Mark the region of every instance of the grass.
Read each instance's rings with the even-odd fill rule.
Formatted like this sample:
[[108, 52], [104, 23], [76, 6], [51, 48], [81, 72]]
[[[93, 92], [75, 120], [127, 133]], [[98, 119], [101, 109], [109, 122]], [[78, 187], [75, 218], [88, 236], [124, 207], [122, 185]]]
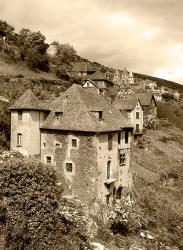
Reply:
[[59, 79], [55, 74], [50, 72], [48, 73], [40, 71], [36, 71], [38, 72], [29, 69], [23, 62], [16, 62], [16, 63], [8, 57], [5, 53], [1, 52], [0, 53], [0, 75], [7, 76], [12, 76], [22, 75], [27, 78], [36, 78], [55, 79]]
[[183, 199], [182, 195], [183, 189], [183, 152], [182, 148], [183, 142], [183, 134], [181, 130], [173, 126], [166, 128], [162, 128], [156, 131], [151, 130], [147, 130], [147, 134], [144, 135], [144, 140], [151, 141], [151, 145], [148, 151], [146, 150], [133, 147], [132, 169], [134, 173], [134, 190], [138, 202], [144, 214], [144, 218], [147, 218], [148, 229], [152, 232], [156, 234], [159, 239], [159, 241], [168, 246], [175, 246], [181, 248], [183, 245], [182, 237], [183, 231]]

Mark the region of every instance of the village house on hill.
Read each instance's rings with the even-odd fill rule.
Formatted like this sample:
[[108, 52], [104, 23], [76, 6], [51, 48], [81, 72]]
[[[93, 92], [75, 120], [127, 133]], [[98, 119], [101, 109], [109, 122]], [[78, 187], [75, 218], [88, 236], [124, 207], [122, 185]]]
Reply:
[[53, 165], [57, 172], [58, 182], [62, 183], [64, 187], [64, 193], [67, 194], [77, 195], [79, 199], [89, 205], [99, 201], [110, 203], [113, 199], [120, 198], [122, 189], [131, 185], [130, 158], [130, 146], [131, 136], [133, 128], [132, 125], [125, 116], [109, 104], [102, 96], [95, 93], [91, 93], [81, 86], [75, 84], [64, 92], [47, 107], [40, 102], [29, 89], [10, 107], [11, 113], [11, 149], [17, 150], [25, 155], [40, 155], [42, 162]]
[[73, 64], [73, 66], [71, 70], [69, 70], [69, 74], [71, 75], [75, 75], [81, 77], [88, 76], [86, 75], [91, 75], [95, 73], [97, 69], [89, 62], [85, 61], [87, 62], [80, 61], [82, 62], [77, 62]]
[[153, 93], [149, 92], [144, 92], [139, 93], [136, 93], [136, 95], [140, 102], [142, 106], [144, 112], [144, 116], [149, 115], [157, 116], [157, 104]]
[[140, 135], [143, 133], [143, 109], [141, 105], [140, 101], [136, 95], [137, 94], [132, 94], [134, 95], [130, 95], [123, 99], [121, 99], [119, 98], [114, 101], [113, 106], [121, 112], [126, 114], [128, 118], [133, 125], [134, 131], [133, 129], [133, 133], [135, 136]]
[[115, 70], [113, 78], [113, 81], [116, 86], [124, 86], [122, 87], [133, 86], [135, 84], [134, 77], [132, 72], [128, 72], [126, 68], [121, 72], [119, 70]]
[[87, 76], [82, 79], [83, 83], [83, 87], [88, 89], [89, 91], [101, 94], [101, 95], [105, 95], [107, 89], [113, 87], [114, 85], [112, 81], [106, 77], [106, 75], [99, 70], [94, 73], [94, 74]]

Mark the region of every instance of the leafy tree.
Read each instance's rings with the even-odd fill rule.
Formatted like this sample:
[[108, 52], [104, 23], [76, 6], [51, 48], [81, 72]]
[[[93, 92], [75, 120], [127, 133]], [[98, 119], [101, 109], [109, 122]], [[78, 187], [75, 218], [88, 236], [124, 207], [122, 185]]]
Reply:
[[5, 237], [7, 245], [12, 249], [33, 250], [33, 249], [42, 250], [63, 249], [67, 250], [84, 249], [89, 249], [89, 237], [85, 232], [83, 219], [79, 217], [81, 215], [80, 211], [76, 212], [76, 208], [68, 206], [65, 200], [59, 208], [59, 199], [62, 188], [56, 184], [56, 176], [54, 170], [50, 167], [44, 165], [35, 159], [21, 156], [22, 155], [12, 152], [4, 152], [0, 157], [0, 195], [1, 199], [0, 206], [0, 215], [1, 223], [4, 223], [5, 231]]
[[13, 33], [14, 29], [15, 28], [10, 25], [5, 21], [0, 20], [0, 35], [3, 36], [8, 36]]
[[41, 34], [41, 32], [33, 32], [28, 29], [22, 29], [19, 33], [18, 40], [17, 38], [17, 43], [20, 48], [21, 52], [21, 58], [28, 64], [30, 68], [43, 70], [44, 71], [49, 71], [49, 64], [48, 59], [46, 54], [46, 50], [48, 46], [45, 42], [46, 39], [44, 35]]
[[56, 53], [53, 57], [52, 59], [53, 63], [59, 65], [63, 64], [70, 65], [70, 63], [76, 60], [76, 55], [77, 57], [76, 51], [71, 45], [67, 44], [60, 44], [59, 42], [55, 41], [51, 44], [55, 45], [57, 53], [56, 51]]

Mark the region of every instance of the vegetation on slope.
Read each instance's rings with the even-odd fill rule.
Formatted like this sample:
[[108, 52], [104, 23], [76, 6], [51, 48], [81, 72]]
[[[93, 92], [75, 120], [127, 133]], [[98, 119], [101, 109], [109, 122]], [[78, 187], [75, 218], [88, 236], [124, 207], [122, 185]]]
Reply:
[[183, 135], [181, 130], [173, 126], [163, 127], [157, 131], [148, 130], [147, 134], [143, 138], [143, 144], [145, 144], [145, 148], [134, 147], [133, 154], [133, 159], [134, 185], [134, 190], [136, 194], [136, 198], [140, 207], [144, 214], [144, 218], [146, 218], [148, 229], [156, 234], [159, 240], [159, 241], [169, 246], [176, 246], [182, 249], [183, 245], [182, 237], [183, 233], [183, 199], [182, 195], [183, 189], [183, 158], [182, 154], [183, 142]]
[[49, 166], [44, 165], [35, 159], [25, 158], [17, 153], [15, 152], [3, 152], [0, 156], [0, 224], [2, 232], [4, 235], [4, 246], [1, 244], [1, 250], [5, 249], [13, 250], [18, 249], [27, 250], [31, 250], [35, 249], [40, 250], [49, 250], [56, 249], [73, 250], [78, 249], [82, 250], [86, 249], [90, 249], [90, 239], [87, 228], [87, 218], [83, 216], [82, 206], [77, 201], [69, 201], [66, 199], [60, 199], [62, 187], [57, 185], [57, 180], [54, 170]]

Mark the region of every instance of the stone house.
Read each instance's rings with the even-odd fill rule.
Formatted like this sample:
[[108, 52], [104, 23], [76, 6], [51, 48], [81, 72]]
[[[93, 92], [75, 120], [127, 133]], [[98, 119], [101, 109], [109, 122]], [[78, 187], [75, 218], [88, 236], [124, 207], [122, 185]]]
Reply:
[[98, 87], [98, 85], [96, 84], [97, 83], [91, 80], [86, 80], [85, 82], [84, 80], [83, 87], [84, 88], [88, 91], [93, 92], [91, 93], [96, 93], [101, 95], [105, 95], [106, 89], [107, 88]]
[[149, 92], [145, 92], [143, 93], [136, 93], [137, 97], [139, 100], [142, 106], [144, 112], [144, 116], [149, 114], [152, 115], [157, 116], [157, 104], [153, 93]]
[[78, 62], [74, 63], [72, 68], [73, 69], [69, 70], [70, 75], [75, 75], [81, 77], [83, 77], [94, 74], [96, 72], [96, 68], [89, 62], [85, 62], [81, 61], [83, 62]]
[[89, 205], [91, 205], [100, 201], [109, 203], [120, 197], [122, 188], [130, 186], [131, 182], [130, 163], [130, 145], [132, 130], [132, 126], [125, 117], [119, 111], [114, 108], [100, 95], [87, 91], [82, 86], [74, 85], [64, 92], [47, 107], [40, 103], [30, 90], [21, 97], [10, 107], [11, 113], [11, 148], [19, 151], [26, 155], [40, 154], [41, 162], [53, 165], [57, 173], [58, 182], [62, 183], [64, 187], [64, 193], [67, 195], [77, 195], [79, 199]]
[[120, 86], [126, 87], [129, 86], [127, 87], [134, 85], [135, 81], [134, 82], [134, 77], [132, 72], [128, 72], [126, 69], [126, 67], [122, 72], [121, 74], [119, 70], [117, 70], [114, 72], [113, 81], [115, 85]]
[[132, 124], [133, 126], [133, 133], [135, 136], [140, 135], [143, 133], [143, 109], [141, 105], [140, 101], [135, 94], [131, 95], [130, 95], [125, 98], [121, 99], [116, 99], [113, 104], [113, 106], [121, 112], [123, 113], [125, 112], [128, 118]]
[[105, 74], [104, 74], [100, 71], [99, 70], [94, 73], [94, 74], [87, 76], [83, 78], [83, 83], [88, 82], [86, 81], [90, 81], [94, 82], [96, 87], [100, 89], [107, 90], [107, 88], [113, 87], [114, 85], [112, 81], [108, 78], [107, 78]]

